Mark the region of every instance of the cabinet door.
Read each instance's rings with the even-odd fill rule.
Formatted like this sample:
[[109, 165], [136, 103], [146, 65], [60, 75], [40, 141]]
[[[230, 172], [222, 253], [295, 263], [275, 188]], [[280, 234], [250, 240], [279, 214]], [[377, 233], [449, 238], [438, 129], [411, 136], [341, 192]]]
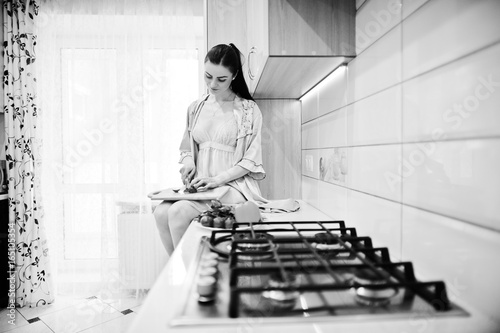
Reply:
[[271, 0], [269, 4], [269, 55], [274, 56], [338, 56], [345, 55], [349, 56], [354, 54], [354, 50], [349, 48], [353, 46], [355, 25], [355, 5], [353, 1], [337, 0], [317, 0], [313, 1], [299, 0]]
[[248, 57], [247, 55], [248, 70], [247, 75], [250, 93], [253, 94], [261, 75], [269, 54], [269, 5], [268, 0], [247, 0], [247, 20], [248, 42]]
[[[246, 0], [209, 0], [207, 3], [207, 35], [208, 49], [209, 49], [218, 44], [227, 44], [231, 43], [235, 44], [242, 54], [242, 58], [246, 57], [248, 51], [247, 47]], [[247, 63], [244, 58], [243, 61], [244, 73]]]

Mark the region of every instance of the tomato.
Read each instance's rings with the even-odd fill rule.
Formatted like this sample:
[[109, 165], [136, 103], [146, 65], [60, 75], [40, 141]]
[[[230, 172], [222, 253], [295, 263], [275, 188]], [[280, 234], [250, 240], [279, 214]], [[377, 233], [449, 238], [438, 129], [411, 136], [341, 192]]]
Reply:
[[200, 222], [202, 226], [209, 227], [213, 227], [213, 221], [214, 219], [209, 215], [205, 215], [201, 217]]
[[225, 218], [220, 216], [216, 217], [215, 217], [213, 221], [213, 227], [216, 228], [224, 228], [225, 224]]
[[226, 218], [225, 223], [225, 228], [228, 229], [232, 229], [233, 224], [236, 222], [234, 217], [230, 216], [231, 217]]

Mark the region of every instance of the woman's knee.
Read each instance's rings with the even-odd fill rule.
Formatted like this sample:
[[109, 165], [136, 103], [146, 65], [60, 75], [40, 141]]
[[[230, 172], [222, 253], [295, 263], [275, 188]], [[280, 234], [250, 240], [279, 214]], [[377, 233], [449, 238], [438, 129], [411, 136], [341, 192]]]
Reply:
[[188, 225], [191, 219], [199, 214], [192, 206], [181, 201], [178, 201], [171, 205], [170, 209], [168, 211], [168, 219], [170, 227], [183, 226]]
[[153, 214], [157, 224], [165, 224], [165, 226], [168, 222], [168, 212], [171, 206], [171, 203], [163, 202], [157, 206], [154, 211]]

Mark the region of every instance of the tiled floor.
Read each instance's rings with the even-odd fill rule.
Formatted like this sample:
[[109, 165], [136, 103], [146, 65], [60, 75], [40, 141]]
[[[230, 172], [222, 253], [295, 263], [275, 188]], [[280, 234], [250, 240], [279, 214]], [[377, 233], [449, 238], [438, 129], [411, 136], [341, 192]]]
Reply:
[[[77, 332], [94, 333], [98, 332], [115, 333], [124, 333], [134, 319], [139, 308], [146, 296], [146, 292], [122, 294], [118, 297], [106, 298], [94, 296], [82, 298], [59, 295], [53, 304], [35, 308], [19, 308], [15, 310], [15, 314], [11, 317], [8, 309], [1, 309], [0, 314], [0, 332], [19, 333], [62, 333]], [[14, 323], [10, 320], [14, 317]]]

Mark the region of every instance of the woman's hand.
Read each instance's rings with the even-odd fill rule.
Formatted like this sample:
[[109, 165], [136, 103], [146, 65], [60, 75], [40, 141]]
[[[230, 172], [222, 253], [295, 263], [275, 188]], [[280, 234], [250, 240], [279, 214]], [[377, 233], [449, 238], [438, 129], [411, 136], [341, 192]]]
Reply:
[[190, 186], [192, 186], [196, 188], [199, 192], [205, 191], [209, 189], [215, 188], [221, 185], [216, 179], [216, 177], [208, 177], [206, 178], [196, 178], [191, 181]]
[[204, 178], [198, 177], [192, 180], [189, 185], [195, 187], [199, 191], [203, 191], [221, 186], [235, 179], [242, 177], [250, 171], [242, 167], [237, 165], [225, 171], [214, 177], [208, 177]]
[[183, 165], [180, 170], [182, 182], [187, 187], [189, 183], [190, 183], [196, 172], [196, 167], [192, 158], [186, 158], [182, 161]]

